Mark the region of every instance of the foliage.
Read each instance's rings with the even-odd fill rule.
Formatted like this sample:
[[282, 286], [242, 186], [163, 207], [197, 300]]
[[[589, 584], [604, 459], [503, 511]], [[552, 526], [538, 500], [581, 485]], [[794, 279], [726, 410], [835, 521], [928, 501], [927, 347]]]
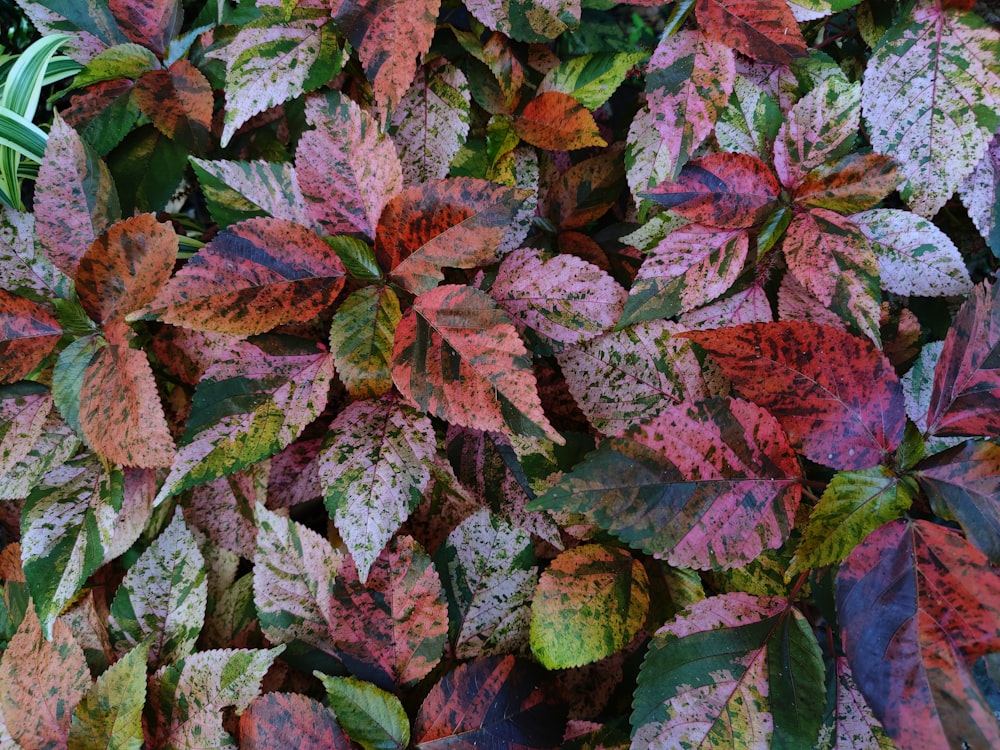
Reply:
[[[984, 4], [961, 0], [638, 0], [622, 5], [596, 0], [420, 0], [17, 0], [41, 39], [0, 69], [0, 609], [0, 748], [557, 748], [1000, 748], [996, 672], [1000, 640], [1000, 262], [1000, 29]], [[27, 44], [16, 19], [7, 33]]]

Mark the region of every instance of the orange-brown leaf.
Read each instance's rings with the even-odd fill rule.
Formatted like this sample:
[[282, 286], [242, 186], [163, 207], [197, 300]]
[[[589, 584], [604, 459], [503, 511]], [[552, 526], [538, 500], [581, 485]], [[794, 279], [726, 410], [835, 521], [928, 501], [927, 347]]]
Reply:
[[523, 140], [537, 147], [550, 150], [570, 150], [594, 146], [602, 147], [608, 144], [601, 136], [592, 114], [570, 94], [553, 91], [541, 93], [529, 102], [513, 122], [515, 133]]
[[136, 81], [134, 94], [141, 111], [148, 116], [156, 128], [164, 135], [198, 153], [204, 152], [208, 145], [214, 103], [211, 86], [203, 74], [188, 61], [183, 59], [175, 61], [167, 70], [158, 70], [145, 73]]
[[878, 154], [862, 154], [852, 153], [840, 159], [817, 167], [808, 172], [795, 190], [793, 198], [802, 205], [827, 209], [847, 214], [866, 210], [875, 206], [898, 186], [900, 180], [894, 160]]
[[58, 323], [46, 310], [36, 303], [0, 288], [0, 382], [11, 382], [22, 379], [36, 367], [51, 351], [59, 340], [62, 330]]
[[793, 14], [786, 0], [698, 0], [695, 11], [700, 26], [708, 37], [727, 45], [746, 55], [762, 62], [777, 64], [789, 64], [792, 59], [806, 54], [806, 44]]

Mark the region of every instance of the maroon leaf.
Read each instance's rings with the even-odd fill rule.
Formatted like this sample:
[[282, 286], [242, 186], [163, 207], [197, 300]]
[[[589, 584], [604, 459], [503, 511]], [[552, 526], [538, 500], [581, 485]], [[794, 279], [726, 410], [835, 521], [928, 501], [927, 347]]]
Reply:
[[62, 330], [57, 321], [40, 305], [25, 298], [13, 295], [0, 287], [0, 382], [13, 382], [23, 378], [38, 366], [57, 344], [62, 334]]
[[319, 702], [300, 694], [268, 693], [255, 699], [240, 717], [240, 749], [245, 750], [277, 750], [281, 748], [297, 748], [301, 750], [350, 750], [353, 746], [339, 725], [333, 712]]
[[171, 64], [168, 70], [151, 71], [142, 75], [135, 83], [134, 95], [142, 112], [148, 116], [156, 128], [164, 135], [197, 153], [203, 153], [208, 147], [214, 101], [210, 84], [203, 74], [188, 61], [181, 59]]
[[941, 436], [953, 435], [1000, 436], [1000, 305], [995, 304], [1000, 285], [985, 284], [976, 287], [968, 300], [964, 303], [947, 335], [936, 369], [928, 414], [928, 434]]
[[775, 205], [781, 187], [769, 167], [757, 158], [746, 154], [726, 153], [715, 153], [690, 162], [683, 168], [676, 182], [663, 182], [642, 195], [695, 222], [718, 228], [745, 228], [761, 223]]
[[985, 556], [955, 532], [926, 521], [895, 521], [878, 529], [852, 551], [837, 575], [837, 610], [846, 654], [858, 685], [879, 720], [900, 747], [930, 750], [949, 746], [1000, 747], [1000, 728], [974, 677], [971, 664], [981, 656], [1000, 649], [1000, 579]]
[[110, 0], [109, 5], [121, 29], [130, 41], [153, 50], [162, 59], [170, 41], [180, 29], [181, 9], [177, 0]]
[[695, 8], [699, 25], [709, 37], [735, 49], [759, 61], [776, 64], [788, 64], [792, 59], [806, 54], [806, 45], [794, 16], [786, 0], [698, 0]]
[[565, 723], [565, 709], [553, 704], [539, 684], [538, 667], [510, 655], [471, 662], [444, 676], [431, 690], [421, 705], [413, 725], [412, 738], [417, 748], [448, 748], [452, 750], [522, 750], [547, 749], [559, 746]]
[[805, 322], [776, 322], [681, 334], [702, 346], [712, 356], [740, 394], [768, 410], [776, 417], [801, 452], [815, 462], [838, 469], [863, 469], [884, 461], [901, 441], [906, 417], [902, 388], [890, 362], [868, 341], [831, 327]]

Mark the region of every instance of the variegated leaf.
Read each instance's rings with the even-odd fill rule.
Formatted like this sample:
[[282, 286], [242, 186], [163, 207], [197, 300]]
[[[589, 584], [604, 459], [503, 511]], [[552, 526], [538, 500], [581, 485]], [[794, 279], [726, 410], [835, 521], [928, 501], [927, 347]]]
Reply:
[[512, 120], [513, 131], [524, 141], [537, 147], [550, 150], [572, 150], [595, 146], [602, 147], [607, 145], [592, 114], [571, 95], [555, 91], [548, 91], [536, 95]]
[[786, 0], [696, 0], [695, 11], [700, 26], [713, 39], [757, 60], [767, 63], [786, 65], [796, 58], [806, 54], [806, 43]]
[[0, 382], [12, 382], [22, 379], [38, 366], [53, 349], [62, 335], [62, 329], [58, 322], [45, 307], [26, 298], [11, 294], [0, 287]]
[[40, 437], [53, 403], [51, 394], [43, 385], [28, 382], [0, 387], [0, 477], [5, 477], [11, 473], [16, 465], [24, 459]]
[[577, 25], [581, 16], [581, 2], [577, 0], [545, 0], [530, 4], [512, 4], [503, 0], [470, 0], [468, 6], [469, 11], [489, 28], [503, 33], [518, 41], [531, 42], [544, 42], [554, 39], [568, 29]]
[[306, 217], [305, 204], [299, 185], [297, 173], [292, 165], [282, 162], [207, 160], [191, 157], [191, 161], [212, 217], [222, 230], [245, 219], [266, 215], [304, 225], [309, 223]]
[[170, 64], [166, 70], [156, 70], [145, 73], [136, 81], [133, 95], [141, 110], [164, 136], [196, 153], [203, 153], [208, 150], [214, 103], [212, 88], [205, 76], [188, 60], [180, 59]]
[[0, 288], [12, 292], [29, 291], [44, 297], [68, 297], [71, 281], [49, 259], [40, 244], [35, 242], [35, 216], [31, 213], [16, 211], [7, 206], [0, 206]]
[[146, 701], [146, 685], [148, 644], [144, 642], [133, 649], [99, 676], [73, 712], [68, 738], [68, 750], [85, 750], [89, 748], [100, 747], [117, 750], [131, 750], [141, 747], [143, 741], [142, 710]]

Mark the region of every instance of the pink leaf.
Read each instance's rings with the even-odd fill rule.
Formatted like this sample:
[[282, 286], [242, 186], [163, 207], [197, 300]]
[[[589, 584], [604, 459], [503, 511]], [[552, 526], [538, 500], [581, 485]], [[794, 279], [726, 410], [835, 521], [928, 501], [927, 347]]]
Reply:
[[110, 0], [109, 6], [122, 30], [130, 41], [153, 50], [158, 56], [162, 58], [170, 41], [180, 29], [181, 9], [177, 0]]
[[806, 45], [794, 16], [786, 0], [697, 0], [695, 10], [699, 24], [711, 38], [757, 60], [774, 64], [788, 64], [795, 58], [806, 54]]

